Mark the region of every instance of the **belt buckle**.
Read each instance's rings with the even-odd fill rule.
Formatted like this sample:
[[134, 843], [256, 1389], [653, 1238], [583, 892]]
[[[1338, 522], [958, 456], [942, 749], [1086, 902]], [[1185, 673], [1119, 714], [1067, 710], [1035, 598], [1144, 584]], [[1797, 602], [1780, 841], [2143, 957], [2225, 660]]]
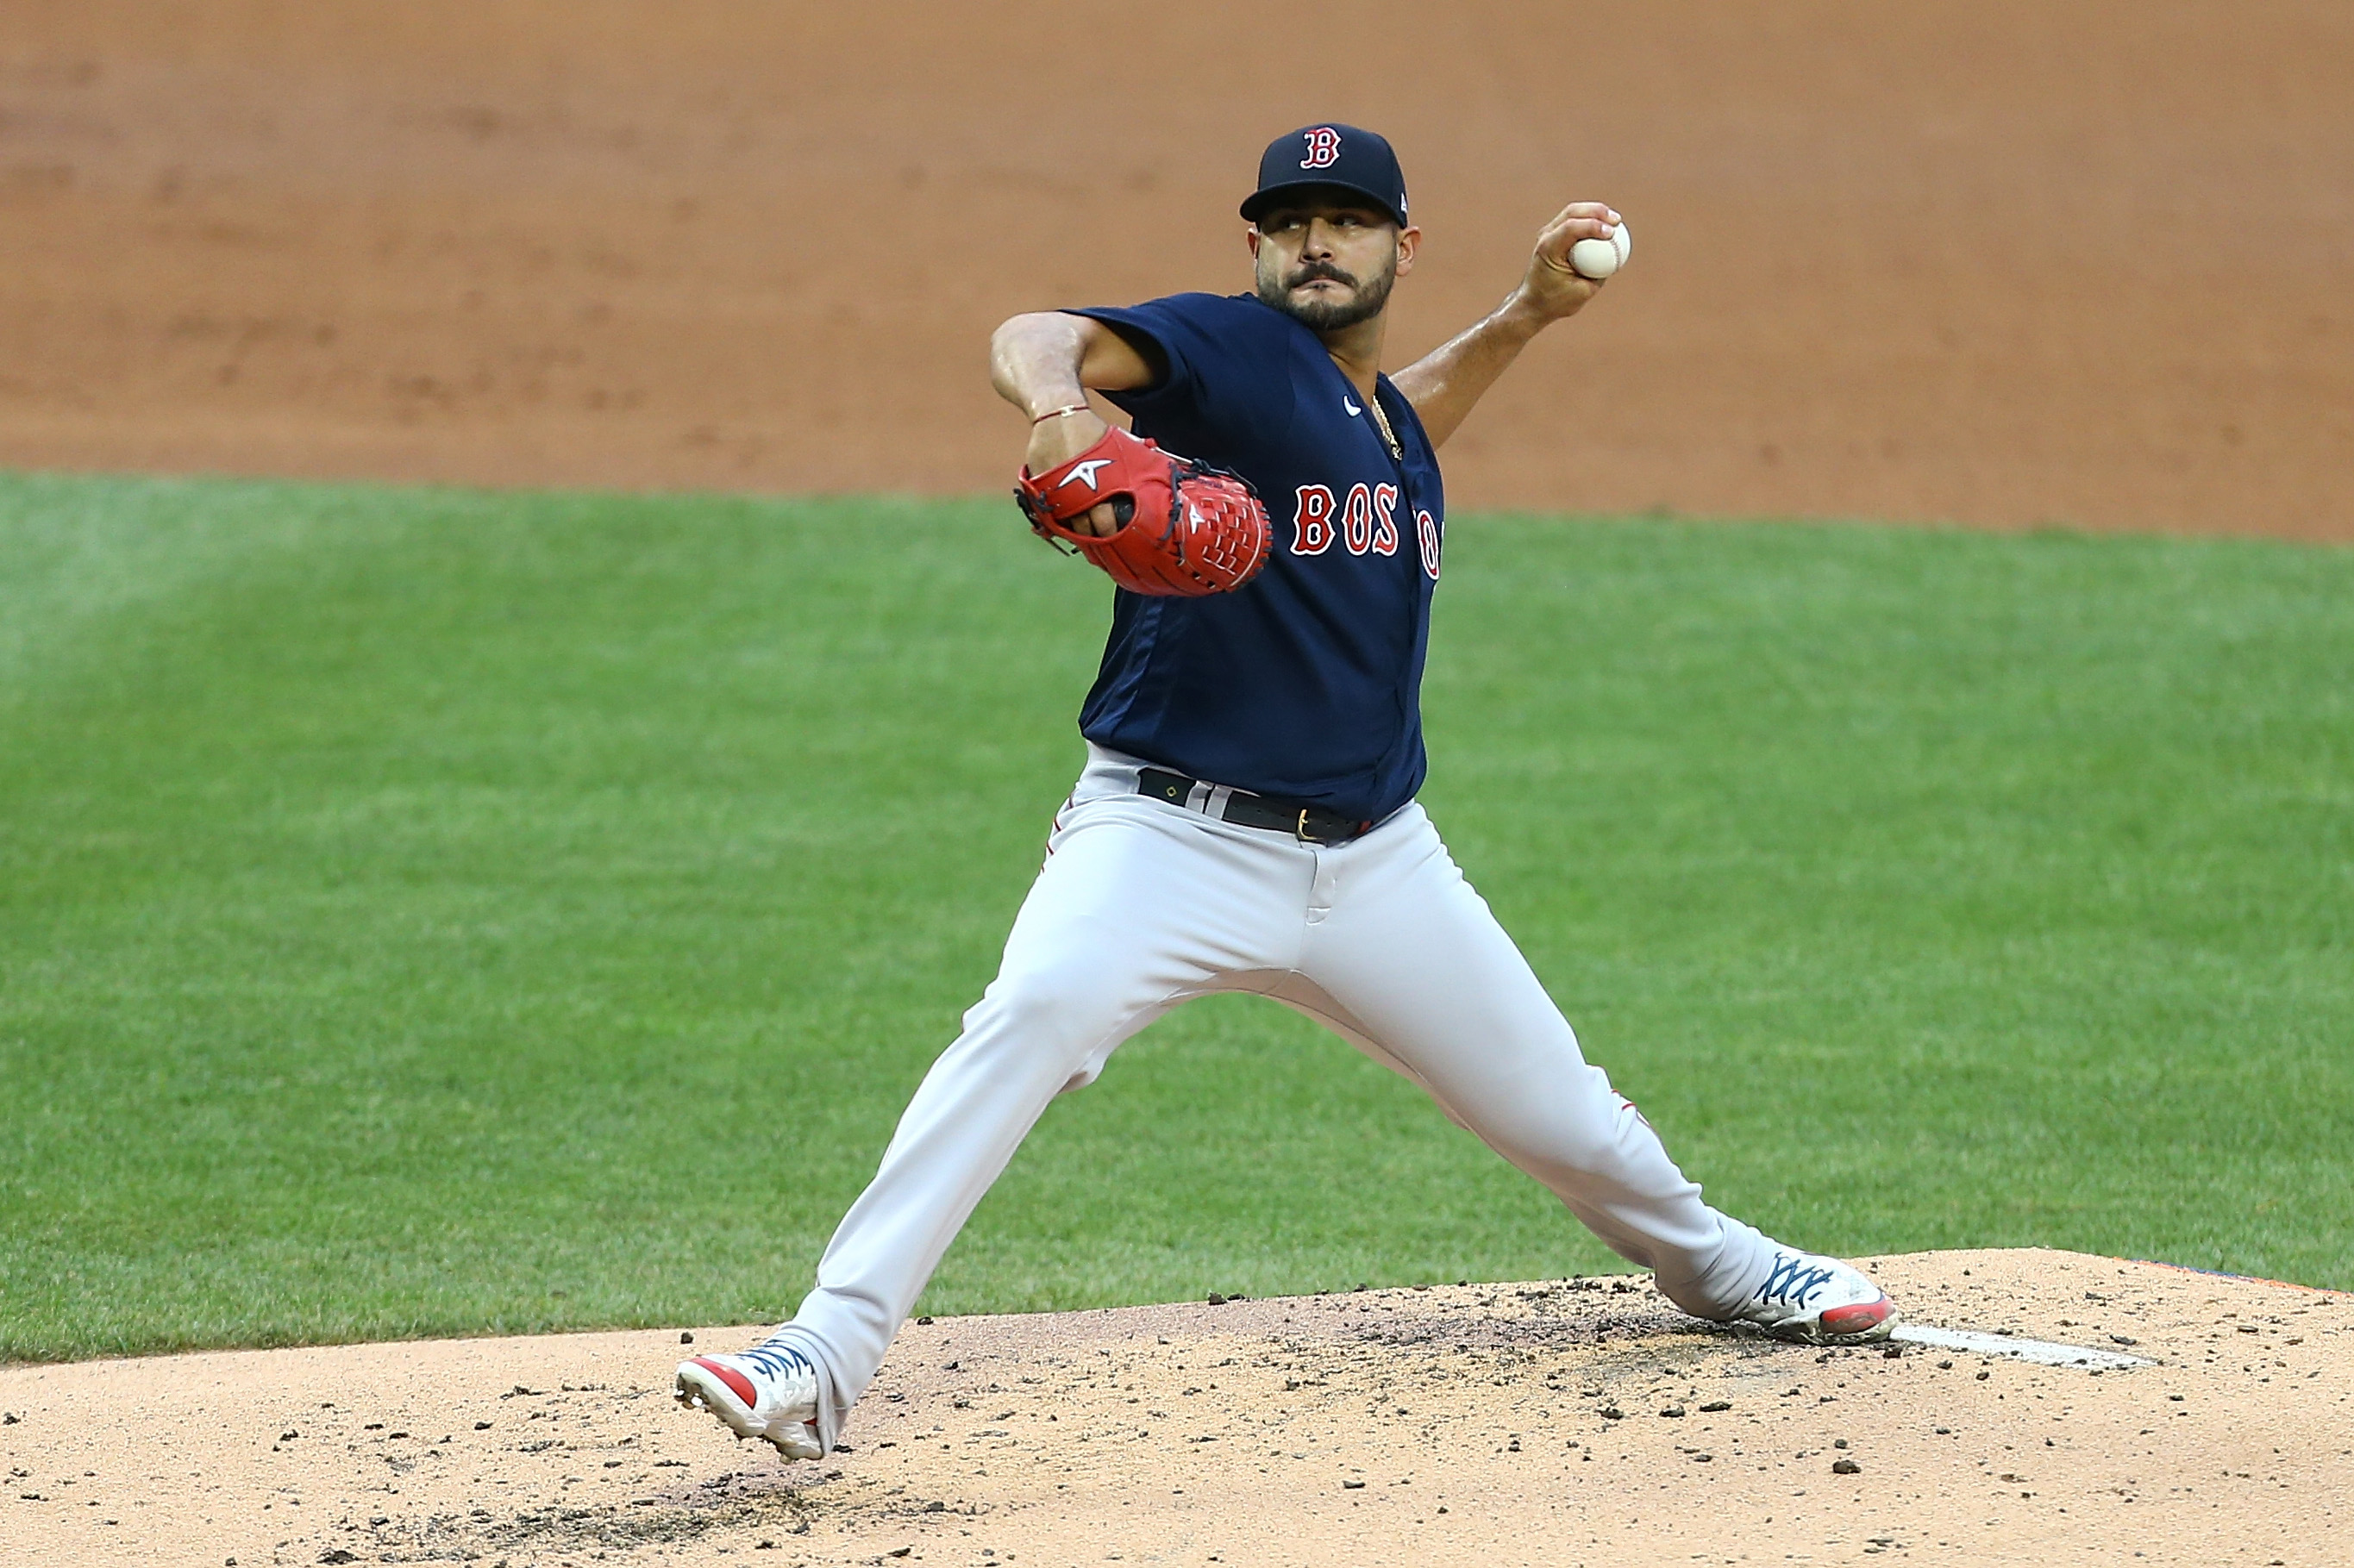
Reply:
[[1330, 842], [1310, 833], [1308, 824], [1309, 810], [1303, 806], [1299, 811], [1299, 819], [1294, 830], [1297, 839], [1304, 842], [1322, 845]]

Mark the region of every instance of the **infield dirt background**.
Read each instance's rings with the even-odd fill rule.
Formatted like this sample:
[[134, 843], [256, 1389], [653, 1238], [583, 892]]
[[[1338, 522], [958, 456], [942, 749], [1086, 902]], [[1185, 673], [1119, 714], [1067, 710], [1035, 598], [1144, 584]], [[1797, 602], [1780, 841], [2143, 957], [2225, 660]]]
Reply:
[[1004, 484], [1022, 431], [985, 386], [985, 334], [1013, 311], [1246, 283], [1235, 207], [1267, 136], [1325, 116], [1383, 127], [1401, 147], [1426, 242], [1422, 270], [1400, 294], [1390, 362], [1403, 364], [1501, 297], [1538, 224], [1568, 198], [1609, 199], [1637, 231], [1635, 264], [1585, 318], [1538, 347], [1448, 450], [1453, 503], [1461, 506], [1939, 520], [2354, 536], [2354, 9], [2336, 3], [1924, 3], [1361, 5], [1321, 11], [1232, 3], [826, 5], [759, 0], [13, 0], [0, 17], [0, 464], [589, 486], [967, 493]]
[[[1449, 1287], [1013, 1318], [947, 1319], [908, 1326], [833, 1457], [790, 1466], [669, 1400], [674, 1330], [249, 1352], [2, 1370], [0, 1560], [55, 1564], [479, 1562], [490, 1565], [665, 1562], [1081, 1568], [1109, 1563], [1360, 1568], [1396, 1563], [1500, 1565], [1911, 1563], [2334, 1568], [2344, 1562], [2354, 1298], [2059, 1252], [2009, 1250], [1869, 1260], [1917, 1320], [2111, 1349], [2122, 1341], [2155, 1364], [2108, 1374], [1921, 1349], [1814, 1351], [1703, 1330], [1634, 1279]], [[737, 1344], [755, 1329], [699, 1330], [697, 1347]]]

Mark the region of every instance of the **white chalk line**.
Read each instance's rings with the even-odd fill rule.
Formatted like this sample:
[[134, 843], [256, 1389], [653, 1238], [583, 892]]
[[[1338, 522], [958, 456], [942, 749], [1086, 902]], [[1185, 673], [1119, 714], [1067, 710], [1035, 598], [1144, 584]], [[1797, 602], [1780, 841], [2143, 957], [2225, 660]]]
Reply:
[[1889, 1336], [1896, 1341], [2055, 1366], [2067, 1366], [2101, 1371], [2124, 1370], [2157, 1364], [2147, 1359], [2121, 1352], [2008, 1336], [1900, 1323]]

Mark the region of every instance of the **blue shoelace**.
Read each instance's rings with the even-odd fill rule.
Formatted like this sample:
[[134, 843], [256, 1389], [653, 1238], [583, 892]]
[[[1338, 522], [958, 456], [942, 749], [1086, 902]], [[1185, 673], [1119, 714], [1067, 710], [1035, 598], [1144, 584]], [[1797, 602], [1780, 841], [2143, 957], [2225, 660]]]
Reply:
[[1811, 1297], [1833, 1279], [1833, 1271], [1826, 1267], [1808, 1267], [1804, 1257], [1777, 1252], [1773, 1268], [1756, 1294], [1758, 1301], [1770, 1303], [1778, 1300], [1804, 1308]]
[[780, 1377], [790, 1372], [813, 1373], [813, 1366], [802, 1353], [789, 1347], [769, 1341], [733, 1354], [732, 1359], [753, 1365], [768, 1377]]

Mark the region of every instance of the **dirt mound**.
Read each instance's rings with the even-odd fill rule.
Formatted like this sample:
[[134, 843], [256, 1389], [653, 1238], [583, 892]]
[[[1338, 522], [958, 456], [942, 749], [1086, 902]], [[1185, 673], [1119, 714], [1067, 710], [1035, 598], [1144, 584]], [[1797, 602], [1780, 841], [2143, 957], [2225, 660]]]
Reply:
[[1361, 5], [1324, 22], [1225, 0], [1150, 8], [1084, 0], [820, 7], [763, 0], [437, 0], [305, 6], [276, 0], [13, 0], [0, 29], [0, 463], [572, 485], [937, 493], [1002, 490], [1017, 460], [1022, 427], [985, 387], [984, 335], [1012, 311], [1245, 283], [1235, 206], [1267, 135], [1327, 115], [1386, 128], [1402, 148], [1427, 243], [1391, 344], [1400, 364], [1494, 303], [1543, 218], [1573, 196], [1612, 200], [1645, 236], [1632, 270], [1582, 323], [1534, 350], [1447, 451], [1457, 505], [2071, 523], [2354, 538], [2354, 8], [2270, 0], [2147, 5], [1989, 0], [1565, 6], [1530, 0]]
[[[1504, 1563], [1860, 1561], [1876, 1555], [1963, 1563], [2325, 1563], [2344, 1530], [2354, 1298], [2077, 1255], [2002, 1250], [1872, 1260], [1914, 1322], [2076, 1346], [2150, 1363], [2105, 1372], [1921, 1345], [1819, 1352], [1699, 1327], [1628, 1278], [1415, 1289], [911, 1324], [832, 1458], [792, 1466], [669, 1400], [677, 1331], [213, 1354], [0, 1371], [0, 1538], [12, 1563], [647, 1563], [773, 1551], [772, 1563], [1366, 1563], [1403, 1559]], [[734, 1346], [752, 1330], [706, 1329], [697, 1344]]]

